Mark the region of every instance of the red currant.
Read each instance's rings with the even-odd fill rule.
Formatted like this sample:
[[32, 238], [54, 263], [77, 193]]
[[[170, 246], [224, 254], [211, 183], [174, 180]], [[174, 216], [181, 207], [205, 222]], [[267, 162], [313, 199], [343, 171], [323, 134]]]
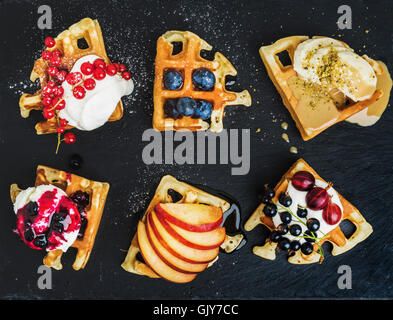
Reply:
[[84, 88], [87, 90], [92, 90], [96, 87], [96, 83], [94, 79], [93, 78], [89, 78], [84, 81]]
[[83, 76], [82, 75], [80, 72], [75, 72], [68, 74], [66, 77], [66, 81], [71, 85], [75, 85], [82, 81]]
[[48, 95], [52, 94], [53, 90], [53, 88], [47, 84], [47, 85], [44, 86], [42, 90], [42, 94], [46, 96], [50, 96]]
[[101, 68], [96, 68], [93, 73], [93, 77], [97, 80], [101, 80], [105, 78], [106, 76], [105, 70]]
[[43, 97], [41, 102], [44, 107], [48, 107], [51, 106], [52, 102], [52, 98], [48, 96], [45, 96]]
[[94, 70], [94, 65], [89, 62], [86, 62], [81, 65], [81, 72], [85, 75], [87, 76], [92, 74]]
[[59, 111], [64, 109], [66, 105], [65, 100], [57, 97], [53, 99], [52, 105], [57, 107], [54, 108]]
[[76, 142], [76, 138], [74, 134], [70, 132], [64, 135], [64, 142], [68, 144], [74, 144]]
[[81, 86], [76, 86], [75, 88], [74, 86], [73, 92], [73, 96], [77, 99], [82, 99], [84, 98], [86, 93], [85, 89]]
[[62, 86], [57, 86], [59, 87], [55, 87], [53, 91], [54, 95], [59, 98], [63, 97], [64, 93], [64, 90]]
[[100, 68], [104, 69], [106, 68], [106, 64], [104, 60], [100, 58], [96, 59], [93, 63], [96, 68]]
[[44, 42], [46, 46], [50, 48], [54, 47], [56, 42], [55, 41], [52, 37], [48, 37], [46, 38], [45, 38]]
[[119, 64], [119, 72], [121, 72], [121, 73], [127, 70], [126, 66], [123, 64]]
[[56, 128], [57, 132], [61, 134], [65, 132], [65, 128], [63, 127], [58, 127]]
[[108, 75], [113, 76], [117, 74], [117, 69], [115, 65], [111, 64], [106, 67], [106, 72]]
[[47, 107], [43, 109], [43, 115], [45, 119], [51, 119], [55, 116], [55, 112], [49, 108]]
[[114, 65], [119, 73], [120, 69], [120, 68], [118, 63], [112, 63], [112, 65]]
[[45, 50], [41, 53], [41, 57], [45, 60], [50, 60], [52, 56], [52, 53], [50, 51], [46, 50]]
[[125, 71], [123, 71], [122, 74], [122, 78], [126, 80], [130, 80], [131, 78], [131, 74], [129, 72]]
[[54, 88], [56, 84], [54, 80], [50, 80], [49, 82], [48, 80], [47, 86], [50, 86], [48, 87]]
[[60, 121], [59, 122], [61, 127], [66, 127], [68, 125], [68, 121], [65, 119], [60, 119]]
[[61, 55], [62, 55], [60, 50], [56, 49], [52, 51], [52, 56], [55, 57], [59, 57], [60, 59]]
[[66, 80], [67, 72], [65, 70], [61, 70], [57, 75], [57, 79], [61, 82], [64, 82]]
[[61, 62], [61, 58], [60, 57], [52, 56], [50, 60], [50, 64], [57, 67], [58, 66], [59, 66]]
[[53, 66], [49, 66], [47, 70], [49, 75], [53, 76], [54, 78], [58, 73], [59, 72], [57, 68], [58, 67]]

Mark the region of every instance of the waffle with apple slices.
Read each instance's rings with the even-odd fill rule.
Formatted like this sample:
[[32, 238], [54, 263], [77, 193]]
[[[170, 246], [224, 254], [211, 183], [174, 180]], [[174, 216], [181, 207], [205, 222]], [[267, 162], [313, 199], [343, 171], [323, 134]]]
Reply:
[[[172, 282], [183, 283], [191, 281], [201, 272], [211, 265], [217, 260], [220, 247], [227, 252], [231, 252], [237, 248], [243, 238], [238, 236], [233, 237], [226, 235], [225, 228], [221, 226], [224, 212], [230, 208], [230, 204], [226, 201], [178, 180], [168, 175], [162, 178], [156, 190], [155, 194], [138, 226], [137, 232], [133, 237], [132, 242], [122, 266], [125, 270], [129, 272], [154, 278], [163, 278]], [[141, 252], [142, 260], [137, 254]]]
[[[96, 55], [102, 58], [106, 64], [110, 63], [109, 59], [106, 53], [105, 47], [100, 26], [97, 20], [93, 20], [89, 18], [85, 18], [72, 25], [69, 29], [62, 32], [56, 37], [54, 46], [45, 50], [52, 52], [55, 50], [59, 50], [62, 56], [58, 69], [70, 72], [75, 62], [82, 57], [89, 55]], [[51, 65], [41, 57], [35, 61], [33, 69], [29, 78], [33, 82], [39, 79], [41, 89], [33, 94], [23, 94], [19, 101], [21, 116], [25, 118], [29, 117], [31, 110], [44, 110], [44, 106], [42, 103], [42, 90], [50, 80], [56, 78], [49, 75], [47, 69]], [[57, 119], [53, 117], [37, 123], [35, 127], [37, 134], [48, 134], [57, 132]], [[121, 119], [123, 115], [123, 106], [120, 99], [115, 110], [108, 121], [116, 121]], [[84, 39], [89, 47], [84, 49], [79, 48], [78, 43], [79, 39]], [[72, 126], [66, 125], [65, 130], [72, 129]]]
[[[79, 192], [85, 193], [89, 195], [89, 204], [83, 208], [83, 218], [85, 222], [82, 225], [80, 232], [81, 233], [71, 247], [76, 248], [77, 252], [73, 266], [74, 270], [79, 270], [84, 268], [88, 261], [93, 248], [96, 236], [99, 226], [106, 201], [107, 195], [110, 187], [108, 183], [93, 181], [79, 176], [55, 169], [40, 165], [37, 168], [35, 186], [50, 184], [64, 190], [67, 195], [76, 203], [80, 212], [78, 201], [75, 195]], [[62, 250], [54, 250], [47, 253], [43, 261], [46, 266], [59, 270], [63, 268], [61, 263], [61, 259], [63, 252]], [[21, 190], [16, 184], [12, 184], [10, 191], [12, 202], [15, 202], [17, 196]]]
[[[168, 31], [157, 40], [157, 53], [155, 63], [154, 102], [153, 127], [159, 131], [188, 129], [193, 131], [209, 129], [209, 124], [206, 120], [210, 120], [210, 131], [215, 132], [223, 131], [223, 124], [224, 108], [228, 105], [238, 105], [251, 106], [251, 98], [249, 92], [245, 90], [239, 93], [226, 90], [226, 76], [235, 76], [237, 72], [230, 62], [220, 53], [216, 52], [213, 61], [207, 60], [201, 57], [201, 50], [211, 51], [212, 47], [205, 41], [189, 31]], [[178, 113], [176, 107], [178, 100], [189, 99], [195, 104], [200, 103], [208, 106], [209, 111], [203, 116], [194, 114], [190, 115]], [[196, 87], [193, 80], [194, 72], [207, 73], [211, 78], [210, 87]], [[176, 86], [168, 88], [165, 85], [165, 77], [172, 71], [176, 77]], [[182, 42], [182, 51], [173, 55], [174, 43]], [[167, 106], [171, 109], [167, 111]]]
[[[302, 91], [302, 96], [297, 96], [289, 83], [294, 79], [302, 81], [295, 70], [293, 64], [295, 51], [299, 44], [309, 39], [307, 36], [292, 36], [281, 39], [268, 46], [262, 46], [259, 51], [270, 78], [280, 95], [286, 108], [288, 109], [300, 132], [303, 140], [307, 140], [311, 139], [326, 129], [335, 124], [344, 120], [366, 108], [370, 107], [374, 103], [384, 94], [389, 94], [389, 92], [383, 92], [383, 89], [377, 85], [376, 90], [372, 96], [365, 100], [355, 102], [345, 96], [337, 90], [330, 90], [326, 108], [329, 112], [325, 120], [321, 117], [317, 102], [315, 110], [309, 107], [304, 110], [303, 105], [304, 96], [310, 97], [310, 93], [305, 90]], [[376, 75], [378, 80], [383, 72], [383, 68], [377, 61], [373, 60], [364, 54], [362, 57], [371, 65]], [[284, 66], [279, 57], [280, 53], [288, 53], [290, 60], [289, 64]], [[324, 92], [319, 84], [313, 84], [318, 88], [313, 91], [320, 92]], [[348, 48], [348, 45], [340, 41], [341, 44]], [[325, 37], [314, 37], [311, 39], [323, 38]]]
[[[336, 216], [336, 221], [330, 222], [335, 227], [321, 238], [314, 238], [314, 242], [308, 242], [313, 244], [311, 251], [304, 255], [302, 250], [290, 250], [288, 261], [293, 264], [308, 264], [318, 262], [322, 262], [324, 256], [320, 254], [322, 245], [326, 240], [332, 244], [332, 255], [338, 255], [348, 251], [367, 238], [373, 231], [372, 227], [364, 218], [357, 209], [342, 196], [336, 193], [343, 209], [341, 213], [341, 217]], [[272, 202], [281, 206], [278, 195], [286, 193], [290, 180], [293, 186], [293, 177], [297, 172], [302, 173], [306, 172], [314, 177], [315, 181], [320, 181], [326, 183], [303, 159], [299, 159], [284, 175], [280, 181], [268, 197], [273, 197], [271, 201], [263, 201], [254, 212], [245, 224], [245, 230], [250, 231], [260, 224], [264, 225], [271, 231], [270, 235], [263, 246], [255, 246], [252, 252], [256, 255], [266, 259], [273, 260], [276, 258], [276, 249], [279, 247], [277, 241], [272, 240], [272, 236], [273, 232], [280, 232], [273, 221], [272, 217], [264, 213], [264, 207]], [[348, 238], [345, 236], [340, 227], [341, 222], [347, 219], [353, 223], [356, 228], [355, 232]], [[292, 221], [300, 221], [298, 213], [292, 213]], [[326, 211], [327, 216], [325, 216], [325, 208], [320, 219], [329, 219], [329, 212]], [[309, 217], [311, 209], [307, 208]]]

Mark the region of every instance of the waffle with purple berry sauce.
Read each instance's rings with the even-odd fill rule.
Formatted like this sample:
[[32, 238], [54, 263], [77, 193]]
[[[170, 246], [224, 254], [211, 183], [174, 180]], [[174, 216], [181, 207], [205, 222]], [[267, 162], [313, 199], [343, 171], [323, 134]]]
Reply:
[[[239, 93], [226, 90], [226, 76], [236, 76], [237, 71], [227, 59], [217, 51], [212, 61], [204, 59], [201, 55], [201, 50], [211, 51], [213, 47], [193, 33], [188, 31], [168, 31], [157, 40], [157, 53], [155, 63], [154, 102], [153, 127], [158, 131], [187, 129], [193, 131], [206, 130], [210, 127], [211, 132], [219, 132], [223, 130], [223, 119], [225, 107], [229, 105], [238, 105], [251, 106], [251, 99], [249, 92], [245, 90]], [[182, 50], [178, 53], [174, 52], [175, 44], [182, 44]]]
[[[110, 185], [107, 183], [94, 181], [66, 172], [40, 165], [37, 167], [36, 176], [35, 187], [42, 185], [52, 185], [63, 190], [72, 201], [76, 204], [81, 218], [81, 225], [78, 236], [71, 247], [76, 248], [77, 252], [73, 267], [74, 270], [79, 270], [85, 267], [92, 251], [104, 208]], [[54, 250], [48, 252], [44, 259], [44, 264], [57, 270], [62, 270], [61, 258], [64, 251], [61, 250]], [[17, 197], [21, 190], [16, 184], [12, 184], [10, 191], [12, 202], [15, 202]]]
[[[373, 231], [372, 227], [352, 204], [332, 188], [332, 183], [328, 183], [319, 176], [303, 159], [299, 159], [284, 175], [274, 189], [267, 187], [261, 203], [245, 224], [245, 230], [250, 231], [260, 224], [264, 225], [271, 231], [263, 246], [256, 246], [252, 249], [254, 254], [269, 260], [275, 260], [277, 250], [288, 252], [288, 261], [293, 264], [309, 264], [323, 261], [324, 255], [322, 245], [326, 240], [333, 245], [332, 255], [338, 255], [348, 251], [367, 238]], [[340, 227], [341, 222], [347, 219], [357, 227], [353, 234], [348, 237], [344, 234]]]

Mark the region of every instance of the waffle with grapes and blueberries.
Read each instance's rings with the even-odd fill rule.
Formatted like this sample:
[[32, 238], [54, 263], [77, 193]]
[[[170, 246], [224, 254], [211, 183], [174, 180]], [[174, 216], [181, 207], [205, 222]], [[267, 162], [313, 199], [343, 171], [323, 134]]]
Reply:
[[[188, 129], [193, 131], [210, 129], [213, 133], [223, 131], [223, 118], [226, 105], [238, 105], [251, 106], [251, 98], [249, 92], [245, 90], [239, 93], [226, 90], [226, 76], [236, 76], [237, 72], [230, 62], [220, 53], [216, 52], [213, 60], [207, 60], [201, 57], [201, 51], [211, 51], [212, 47], [206, 42], [190, 31], [168, 31], [157, 40], [157, 53], [155, 63], [154, 102], [153, 127], [159, 131]], [[175, 51], [178, 46], [182, 47], [179, 53]]]
[[[303, 159], [299, 159], [284, 175], [274, 189], [266, 185], [261, 203], [245, 224], [245, 230], [250, 231], [260, 224], [264, 225], [271, 231], [263, 246], [254, 247], [253, 252], [260, 257], [271, 260], [276, 259], [276, 251], [283, 251], [287, 253], [289, 262], [295, 264], [307, 264], [323, 261], [325, 255], [322, 245], [326, 240], [333, 245], [332, 255], [337, 255], [346, 252], [368, 237], [373, 231], [372, 227], [354, 206], [332, 188], [333, 184], [322, 179]], [[347, 237], [340, 228], [341, 222], [347, 219], [353, 223], [356, 228], [355, 232]]]
[[[44, 120], [36, 124], [35, 128], [38, 135], [44, 134], [57, 133], [58, 137], [58, 148], [61, 142], [73, 145], [76, 141], [75, 133], [70, 132], [64, 133], [73, 128], [66, 120], [60, 118], [59, 111], [63, 110], [66, 106], [62, 84], [66, 82], [73, 86], [73, 96], [77, 99], [83, 99], [88, 91], [94, 90], [97, 82], [108, 76], [120, 75], [126, 80], [131, 79], [131, 75], [124, 64], [116, 63], [111, 63], [106, 53], [104, 42], [100, 26], [97, 20], [93, 20], [89, 18], [84, 18], [59, 34], [56, 38], [46, 37], [44, 41], [45, 47], [40, 58], [35, 61], [30, 77], [32, 83], [39, 79], [40, 89], [33, 94], [23, 94], [19, 102], [21, 117], [28, 118], [32, 110], [37, 110], [42, 112]], [[80, 71], [70, 72], [73, 66], [77, 60], [88, 55], [96, 55], [101, 57], [92, 63], [83, 63]], [[123, 106], [120, 100], [108, 121], [116, 121], [121, 119], [123, 115]], [[78, 46], [79, 39], [84, 39], [88, 47], [83, 49]]]
[[[108, 183], [95, 181], [84, 178], [71, 173], [39, 165], [36, 171], [36, 176], [35, 187], [43, 185], [51, 185], [61, 189], [65, 192], [70, 200], [75, 204], [80, 216], [80, 228], [77, 238], [71, 246], [77, 249], [76, 257], [73, 266], [73, 270], [79, 270], [85, 268], [92, 251], [105, 205], [107, 196], [110, 186]], [[33, 238], [29, 239], [40, 247], [39, 248], [45, 250], [49, 244], [49, 238], [54, 231], [58, 237], [64, 230], [58, 228], [63, 223], [64, 215], [60, 212], [58, 213], [53, 213], [52, 222], [49, 227], [43, 234], [37, 235]], [[53, 250], [48, 252], [43, 261], [46, 266], [59, 270], [63, 268], [61, 261], [63, 250]], [[12, 184], [10, 189], [11, 201], [15, 202], [18, 194], [22, 191], [16, 184]], [[34, 219], [34, 213], [30, 216], [30, 219]], [[24, 227], [29, 228], [29, 224]], [[38, 237], [40, 241], [36, 241]]]

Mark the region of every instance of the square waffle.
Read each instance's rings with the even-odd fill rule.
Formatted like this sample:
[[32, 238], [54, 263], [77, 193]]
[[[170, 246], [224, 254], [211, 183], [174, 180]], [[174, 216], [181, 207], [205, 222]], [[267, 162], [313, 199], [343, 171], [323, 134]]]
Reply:
[[[87, 55], [96, 55], [102, 58], [108, 64], [110, 62], [106, 52], [101, 30], [100, 26], [97, 20], [93, 20], [89, 18], [85, 18], [74, 24], [68, 29], [59, 34], [55, 39], [56, 45], [46, 50], [52, 51], [56, 49], [60, 50], [63, 54], [61, 64], [58, 69], [70, 71], [77, 60]], [[20, 99], [19, 103], [21, 115], [24, 118], [29, 117], [31, 110], [43, 110], [44, 107], [41, 102], [41, 93], [42, 89], [50, 79], [46, 71], [49, 65], [44, 59], [40, 58], [35, 61], [33, 69], [29, 78], [33, 82], [39, 79], [41, 89], [33, 94], [23, 94]], [[37, 134], [43, 134], [56, 133], [56, 118], [51, 119], [38, 122], [35, 127]], [[120, 99], [115, 110], [108, 121], [116, 121], [122, 118], [123, 114], [123, 106]], [[78, 39], [85, 39], [88, 45], [87, 49], [80, 49], [78, 46]], [[72, 126], [67, 126], [66, 129], [72, 129]]]
[[[280, 94], [284, 104], [290, 113], [296, 124], [304, 140], [308, 140], [314, 137], [329, 127], [348, 118], [373, 104], [385, 93], [379, 87], [369, 99], [356, 102], [347, 101], [348, 105], [344, 101], [342, 107], [338, 107], [331, 101], [324, 110], [329, 109], [328, 113], [323, 119], [321, 116], [321, 110], [318, 106], [314, 109], [305, 104], [302, 97], [297, 96], [290, 84], [293, 79], [300, 79], [293, 67], [294, 52], [300, 43], [309, 39], [307, 36], [290, 36], [292, 37], [283, 38], [268, 46], [262, 46], [259, 51], [264, 64], [271, 80]], [[383, 71], [382, 66], [377, 62], [364, 55], [363, 58], [368, 61], [376, 73], [378, 80]], [[284, 66], [277, 55], [286, 51], [291, 59], [291, 64]], [[303, 89], [303, 95], [309, 95]], [[316, 39], [321, 37], [312, 37]]]
[[[76, 256], [73, 266], [75, 270], [83, 269], [87, 263], [94, 245], [95, 239], [97, 233], [104, 208], [108, 192], [110, 187], [108, 183], [99, 182], [86, 179], [82, 177], [62, 171], [39, 165], [37, 168], [35, 186], [51, 184], [65, 191], [68, 196], [79, 190], [90, 194], [90, 203], [85, 210], [86, 214], [86, 218], [88, 222], [82, 239], [77, 239], [72, 246], [78, 250]], [[57, 270], [62, 270], [61, 257], [63, 253], [61, 250], [55, 250], [47, 253], [44, 259], [44, 264]], [[17, 185], [13, 184], [10, 191], [11, 195], [11, 200], [15, 202], [16, 197], [21, 191]]]
[[[373, 231], [372, 227], [352, 204], [339, 194], [338, 195], [343, 208], [342, 217], [340, 224], [327, 234], [329, 237], [322, 239], [317, 243], [321, 246], [325, 240], [329, 242], [333, 245], [332, 255], [338, 255], [348, 251], [367, 238]], [[288, 185], [288, 178], [291, 178], [297, 171], [307, 171], [313, 174], [316, 180], [320, 180], [325, 182], [303, 159], [299, 159], [284, 175], [275, 188], [275, 196], [273, 200], [278, 201], [278, 195], [286, 190]], [[272, 231], [274, 228], [274, 224], [272, 218], [266, 216], [263, 212], [264, 204], [260, 204], [245, 224], [245, 231], [252, 231], [257, 225], [262, 224]], [[322, 261], [320, 254], [315, 251], [319, 248], [315, 243], [313, 252], [309, 255], [303, 255], [299, 249], [294, 255], [289, 257], [288, 261], [293, 264], [307, 264]], [[267, 240], [264, 246], [256, 246], [252, 249], [254, 254], [266, 259], [273, 260], [276, 258], [275, 250], [278, 244]], [[346, 218], [356, 226], [356, 231], [347, 239], [343, 232], [341, 231], [340, 226], [341, 222]]]
[[[157, 42], [157, 53], [155, 63], [154, 100], [153, 128], [160, 131], [188, 129], [193, 131], [202, 130], [207, 130], [209, 127], [209, 123], [200, 119], [189, 117], [183, 117], [179, 119], [173, 119], [165, 116], [164, 109], [164, 104], [167, 99], [174, 99], [184, 97], [190, 97], [194, 99], [202, 99], [211, 102], [213, 106], [213, 111], [210, 120], [210, 130], [213, 132], [219, 132], [223, 130], [223, 124], [224, 108], [228, 105], [240, 105], [251, 106], [251, 98], [249, 92], [245, 90], [239, 93], [227, 91], [225, 87], [225, 80], [226, 76], [235, 76], [237, 72], [230, 62], [220, 53], [216, 52], [213, 62], [202, 58], [200, 54], [201, 50], [206, 50], [211, 51], [212, 47], [206, 42], [193, 33], [188, 31], [184, 32], [180, 31], [168, 31], [160, 37]], [[211, 71], [215, 75], [216, 81], [213, 91], [198, 91], [194, 89], [192, 82], [192, 71], [199, 68], [205, 68]], [[184, 76], [183, 82], [183, 87], [179, 90], [168, 90], [163, 87], [163, 78], [164, 72], [169, 69], [173, 69], [180, 70]], [[173, 55], [173, 42], [182, 42], [183, 47], [180, 53]]]
[[[221, 208], [223, 212], [227, 211], [230, 207], [230, 204], [226, 201], [194, 187], [186, 183], [179, 181], [170, 175], [166, 175], [161, 180], [149, 205], [145, 213], [142, 218], [142, 223], [146, 221], [147, 214], [152, 211], [156, 204], [161, 203], [197, 203], [206, 204]], [[133, 238], [126, 257], [121, 266], [127, 271], [135, 274], [147, 276], [153, 278], [160, 278], [148, 265], [138, 259], [138, 254], [140, 251], [137, 238], [137, 234], [135, 234]], [[242, 235], [230, 236], [227, 235], [226, 240], [221, 244], [221, 248], [227, 252], [231, 252], [237, 248], [241, 242], [243, 237]], [[170, 191], [174, 191], [181, 195], [182, 199], [179, 200], [172, 198]], [[212, 265], [216, 260], [213, 260], [208, 266]]]

